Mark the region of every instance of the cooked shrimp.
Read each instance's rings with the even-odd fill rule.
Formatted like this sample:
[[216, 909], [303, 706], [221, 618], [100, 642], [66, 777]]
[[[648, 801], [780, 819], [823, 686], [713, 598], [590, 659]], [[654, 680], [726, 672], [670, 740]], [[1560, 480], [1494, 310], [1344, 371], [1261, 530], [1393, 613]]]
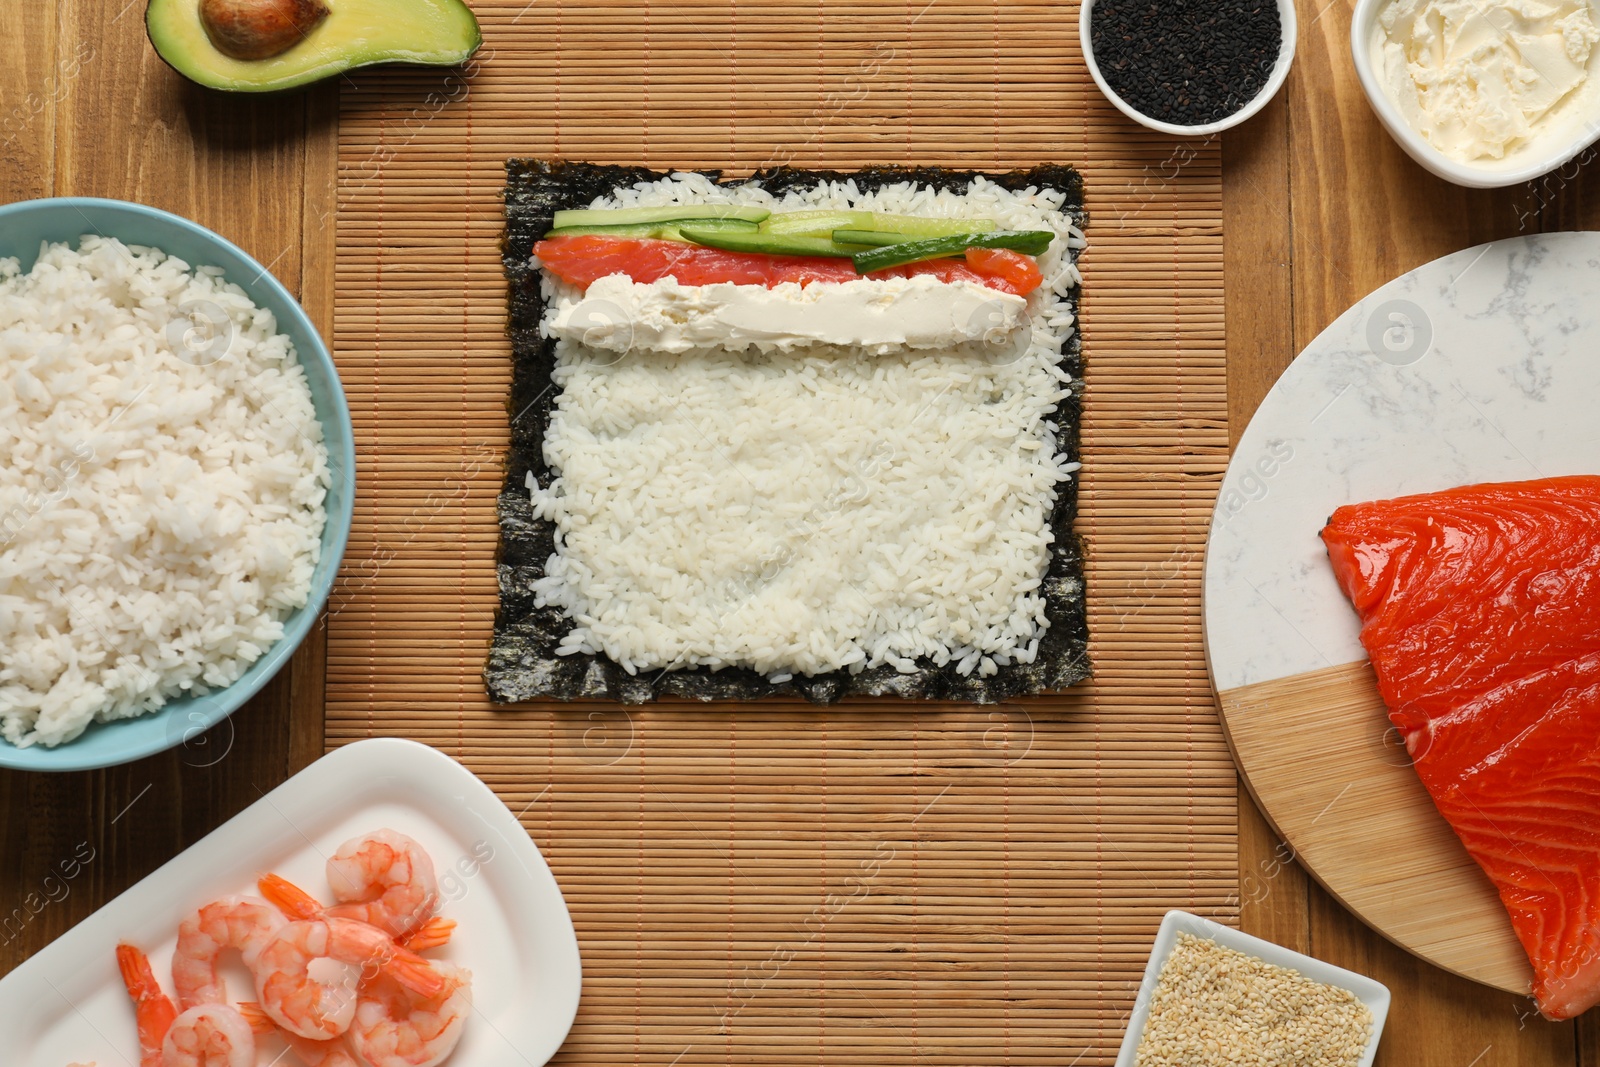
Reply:
[[348, 1039], [359, 1060], [370, 1067], [433, 1067], [449, 1056], [459, 1042], [471, 1004], [470, 972], [443, 962], [434, 964], [445, 979], [445, 988], [435, 995], [423, 997], [409, 991], [387, 976], [381, 976], [362, 989]]
[[224, 1004], [204, 1004], [179, 1014], [172, 1002], [161, 989], [146, 955], [135, 947], [124, 944], [117, 947], [118, 962], [125, 985], [135, 1004], [142, 1067], [255, 1067], [255, 1036], [241, 1013]]
[[226, 951], [240, 951], [244, 964], [253, 970], [256, 957], [288, 920], [266, 901], [247, 897], [228, 897], [201, 908], [181, 924], [173, 964], [174, 981], [180, 1004], [185, 1008], [207, 1003], [226, 1004], [228, 999], [224, 981], [217, 971], [218, 958]]
[[129, 995], [134, 1001], [139, 1042], [141, 1067], [163, 1067], [163, 1042], [177, 1015], [176, 1007], [161, 989], [144, 952], [131, 945], [119, 944], [116, 951], [120, 972]]
[[351, 1052], [345, 1037], [340, 1037], [328, 1040], [307, 1039], [277, 1026], [258, 1004], [246, 1002], [239, 1005], [239, 1010], [258, 1035], [275, 1033], [282, 1037], [305, 1067], [363, 1067]]
[[346, 841], [326, 863], [327, 876], [339, 904], [328, 911], [331, 916], [360, 920], [387, 930], [397, 938], [403, 938], [428, 921], [437, 910], [439, 901], [438, 885], [433, 862], [421, 845], [410, 837], [393, 830], [383, 829]]
[[[344, 918], [288, 922], [258, 955], [253, 970], [262, 1009], [281, 1027], [302, 1037], [323, 1040], [339, 1036], [348, 1029], [356, 1008], [357, 984], [384, 974], [421, 996], [439, 995], [446, 982], [423, 958], [397, 945], [382, 929]], [[313, 972], [313, 964], [324, 959], [347, 965], [331, 981]]]
[[323, 1041], [310, 1040], [279, 1029], [291, 1049], [306, 1067], [363, 1067], [352, 1052], [344, 1037]]
[[407, 936], [396, 941], [401, 945], [414, 952], [422, 952], [437, 948], [449, 943], [458, 924], [453, 920], [436, 916]]
[[162, 1067], [255, 1067], [256, 1057], [255, 1037], [249, 1024], [238, 1011], [225, 1003], [205, 1003], [191, 1008], [176, 1017], [164, 1039]]
[[[306, 891], [278, 875], [269, 873], [257, 882], [262, 894], [291, 919], [309, 920], [323, 918], [331, 912]], [[435, 916], [406, 936], [396, 938], [397, 943], [415, 953], [443, 946], [449, 942], [457, 925], [455, 921]]]

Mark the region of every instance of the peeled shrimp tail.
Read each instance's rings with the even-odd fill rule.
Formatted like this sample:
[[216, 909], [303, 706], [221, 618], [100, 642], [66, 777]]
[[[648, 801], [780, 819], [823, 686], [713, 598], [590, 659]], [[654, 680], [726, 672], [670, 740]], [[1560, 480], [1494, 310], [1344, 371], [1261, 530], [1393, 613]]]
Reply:
[[307, 921], [323, 918], [325, 907], [305, 890], [276, 874], [270, 873], [258, 879], [258, 888], [262, 895], [291, 920]]
[[[258, 887], [263, 896], [291, 919], [306, 921], [332, 916], [342, 909], [327, 909], [308, 892], [278, 875], [270, 873], [259, 878]], [[396, 938], [398, 945], [415, 952], [425, 951], [448, 944], [458, 923], [453, 920], [434, 917], [404, 937]]]
[[449, 943], [458, 924], [455, 920], [444, 919], [436, 916], [405, 938], [398, 941], [402, 946], [414, 952], [421, 952], [440, 947]]
[[383, 956], [379, 965], [381, 973], [395, 980], [414, 994], [425, 997], [437, 996], [446, 989], [446, 982], [432, 962], [403, 947], [394, 945], [389, 953]]
[[140, 1067], [163, 1067], [163, 1042], [178, 1014], [173, 1002], [162, 992], [145, 953], [132, 945], [120, 944], [116, 950], [118, 964], [124, 984], [135, 1006], [140, 1052]]

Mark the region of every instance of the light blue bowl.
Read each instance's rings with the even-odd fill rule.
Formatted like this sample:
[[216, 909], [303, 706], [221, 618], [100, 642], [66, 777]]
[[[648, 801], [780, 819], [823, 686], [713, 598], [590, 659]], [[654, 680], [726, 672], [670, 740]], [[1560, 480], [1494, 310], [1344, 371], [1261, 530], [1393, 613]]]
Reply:
[[206, 745], [199, 736], [243, 705], [285, 665], [314, 624], [329, 595], [344, 554], [351, 525], [355, 483], [353, 431], [345, 396], [330, 354], [308, 317], [287, 290], [260, 264], [226, 239], [188, 220], [151, 207], [121, 201], [86, 198], [52, 198], [0, 206], [0, 257], [18, 257], [24, 271], [31, 269], [43, 241], [76, 243], [85, 233], [114, 237], [128, 244], [155, 246], [196, 266], [221, 266], [227, 279], [243, 288], [252, 301], [274, 313], [278, 330], [291, 337], [307, 376], [316, 412], [324, 431], [332, 479], [326, 502], [327, 522], [308, 603], [284, 620], [285, 635], [227, 689], [175, 702], [140, 718], [90, 726], [77, 740], [52, 748], [16, 748], [0, 740], [0, 767], [45, 771], [75, 771], [114, 766], [182, 745], [194, 747], [196, 764], [211, 764], [227, 753], [225, 747]]

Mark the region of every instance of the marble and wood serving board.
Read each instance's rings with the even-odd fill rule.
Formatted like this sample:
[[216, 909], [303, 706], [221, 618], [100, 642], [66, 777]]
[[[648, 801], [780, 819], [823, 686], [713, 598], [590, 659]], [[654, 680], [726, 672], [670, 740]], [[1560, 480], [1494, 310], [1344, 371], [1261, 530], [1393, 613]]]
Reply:
[[1359, 620], [1336, 584], [1317, 533], [1338, 505], [1464, 485], [1600, 471], [1600, 300], [1600, 233], [1560, 233], [1497, 241], [1438, 259], [1382, 287], [1345, 313], [1307, 347], [1269, 393], [1234, 452], [1214, 516], [1203, 578], [1207, 652], [1231, 747], [1252, 794], [1303, 865], [1339, 900], [1386, 937], [1441, 967], [1505, 990], [1526, 992], [1530, 968], [1494, 890], [1433, 806], [1389, 723], [1359, 637]]

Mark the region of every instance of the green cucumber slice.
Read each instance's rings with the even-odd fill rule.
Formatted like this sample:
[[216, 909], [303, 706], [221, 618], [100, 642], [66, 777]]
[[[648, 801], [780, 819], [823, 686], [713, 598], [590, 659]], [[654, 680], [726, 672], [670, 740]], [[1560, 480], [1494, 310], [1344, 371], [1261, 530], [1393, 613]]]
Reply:
[[829, 238], [798, 235], [783, 235], [760, 232], [755, 233], [694, 228], [686, 225], [681, 231], [684, 238], [696, 244], [728, 251], [775, 255], [820, 256], [847, 258], [862, 250], [862, 246], [837, 244]]
[[882, 213], [874, 213], [871, 230], [884, 233], [902, 234], [902, 240], [935, 238], [996, 231], [998, 228], [994, 220], [986, 218], [967, 219], [961, 218], [930, 218]]
[[552, 222], [552, 229], [563, 229], [581, 226], [614, 226], [689, 220], [734, 219], [759, 223], [770, 216], [769, 209], [759, 207], [721, 204], [637, 208], [564, 210], [555, 212]]
[[[543, 235], [547, 238], [569, 236], [608, 236], [622, 238], [644, 238], [683, 241], [680, 231], [682, 223], [674, 221], [625, 225], [599, 226], [571, 226], [552, 229]], [[747, 220], [731, 219], [694, 220], [695, 229], [757, 233], [757, 224]]]
[[806, 210], [775, 213], [761, 223], [760, 228], [763, 232], [778, 235], [797, 235], [826, 238], [837, 228], [872, 229], [874, 213], [867, 211], [839, 210]]
[[830, 236], [837, 243], [862, 245], [872, 247], [880, 247], [909, 242], [916, 239], [901, 233], [873, 230], [849, 229], [836, 229]]
[[858, 253], [852, 257], [857, 273], [864, 274], [901, 265], [962, 254], [968, 247], [999, 248], [1037, 256], [1047, 249], [1055, 234], [1050, 231], [998, 231], [991, 233], [967, 234], [893, 244]]
[[848, 229], [901, 235], [900, 240], [924, 239], [972, 233], [992, 232], [997, 229], [995, 221], [987, 218], [970, 219], [934, 218], [867, 211], [845, 210], [839, 211], [810, 210], [775, 213], [760, 224], [762, 231], [777, 234], [796, 234], [810, 236], [828, 236], [837, 229]]

